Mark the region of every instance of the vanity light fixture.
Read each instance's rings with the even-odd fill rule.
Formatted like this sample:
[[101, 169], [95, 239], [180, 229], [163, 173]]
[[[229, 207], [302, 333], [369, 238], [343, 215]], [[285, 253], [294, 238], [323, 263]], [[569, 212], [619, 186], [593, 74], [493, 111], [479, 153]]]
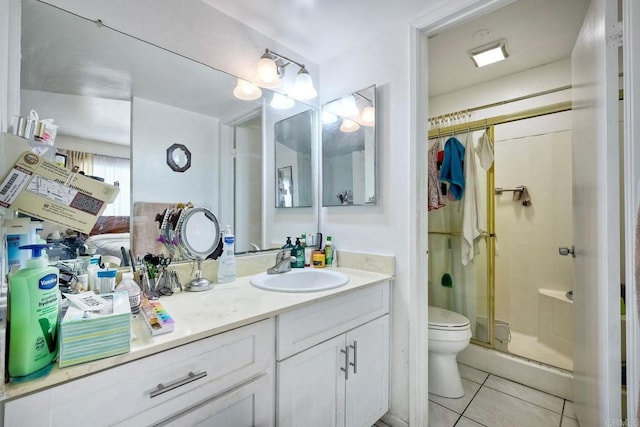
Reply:
[[509, 56], [505, 44], [505, 40], [498, 40], [473, 49], [468, 52], [470, 57], [478, 68], [504, 60]]
[[291, 108], [295, 105], [295, 101], [293, 99], [281, 94], [274, 92], [273, 97], [270, 103], [271, 107], [278, 110], [283, 110]]
[[260, 98], [262, 94], [262, 92], [260, 88], [252, 83], [242, 79], [238, 78], [237, 80], [237, 84], [233, 91], [234, 96], [239, 99], [244, 100], [254, 100]]
[[292, 63], [300, 67], [296, 78], [292, 97], [302, 100], [308, 100], [317, 97], [317, 92], [313, 85], [312, 79], [304, 64], [300, 63], [285, 56], [272, 51], [267, 48], [258, 62], [254, 83], [259, 86], [270, 89], [279, 87], [284, 76], [286, 67]]
[[360, 126], [356, 121], [346, 118], [344, 118], [340, 127], [340, 131], [348, 133], [357, 131], [360, 127]]

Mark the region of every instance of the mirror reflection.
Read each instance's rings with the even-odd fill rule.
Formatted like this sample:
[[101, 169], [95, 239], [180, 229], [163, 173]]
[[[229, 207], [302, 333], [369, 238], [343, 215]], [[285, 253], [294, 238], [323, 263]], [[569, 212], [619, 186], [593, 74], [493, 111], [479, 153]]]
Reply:
[[312, 164], [311, 160], [312, 134], [314, 116], [311, 111], [307, 110], [279, 121], [275, 123], [275, 160], [277, 173], [276, 180], [276, 207], [280, 208], [291, 207], [312, 207]]
[[376, 205], [376, 142], [375, 119], [375, 85], [366, 88], [352, 93], [324, 105], [322, 111], [322, 161], [323, 181], [322, 190], [323, 206]]
[[[153, 218], [167, 206], [188, 202], [212, 210], [222, 225], [230, 224], [236, 233], [236, 253], [269, 248], [284, 237], [273, 203], [264, 201], [271, 191], [262, 182], [271, 182], [277, 168], [270, 160], [275, 146], [274, 123], [301, 114], [315, 118], [315, 110], [308, 105], [291, 100], [288, 110], [276, 110], [270, 106], [275, 93], [264, 89], [261, 99], [240, 100], [232, 95], [238, 81], [235, 77], [34, 0], [23, 0], [22, 8], [21, 112], [37, 111], [41, 118], [53, 118], [59, 127], [56, 142], [57, 151], [69, 155], [68, 167], [78, 165], [90, 175], [100, 176], [107, 182], [119, 181], [121, 190], [117, 205], [99, 223], [108, 223], [111, 217], [126, 219], [130, 224], [129, 235], [119, 227], [118, 253], [121, 246], [131, 247], [137, 256], [163, 247], [157, 244], [158, 224]], [[177, 141], [187, 146], [191, 156], [190, 166], [181, 173], [175, 173], [167, 161], [167, 148]], [[297, 201], [302, 206], [314, 206], [310, 178], [307, 186], [296, 183]], [[102, 252], [98, 241], [103, 237], [113, 237], [111, 228], [104, 226], [92, 233], [97, 252]], [[310, 210], [304, 214], [305, 229], [317, 229], [317, 212]], [[293, 126], [283, 126], [278, 137], [284, 141], [293, 139], [285, 133], [291, 128], [296, 132], [303, 132]], [[301, 144], [310, 144], [300, 152], [311, 153], [312, 136], [295, 138]], [[62, 231], [52, 227], [45, 227], [44, 236]], [[173, 152], [177, 166], [183, 165], [183, 158]], [[309, 172], [313, 163], [309, 154]]]

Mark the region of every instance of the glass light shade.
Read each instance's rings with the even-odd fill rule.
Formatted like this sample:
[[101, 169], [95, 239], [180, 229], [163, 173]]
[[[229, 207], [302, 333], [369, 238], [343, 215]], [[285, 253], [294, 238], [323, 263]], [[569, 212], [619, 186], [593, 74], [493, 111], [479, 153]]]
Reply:
[[274, 93], [271, 101], [270, 106], [275, 109], [282, 110], [291, 108], [295, 105], [295, 101], [291, 98], [282, 95], [278, 93]]
[[322, 120], [323, 124], [329, 124], [334, 123], [339, 119], [336, 115], [332, 113], [327, 111], [323, 111], [322, 114]]
[[264, 54], [260, 59], [257, 66], [256, 74], [253, 80], [259, 86], [270, 89], [277, 88], [281, 82], [277, 72], [277, 67], [275, 62], [268, 54]]
[[360, 125], [356, 122], [350, 119], [346, 118], [344, 118], [340, 127], [341, 132], [353, 132], [357, 131], [360, 127]]
[[375, 123], [375, 111], [374, 107], [368, 106], [364, 108], [360, 117], [359, 124], [370, 127], [374, 125]]
[[509, 56], [506, 50], [505, 43], [502, 41], [488, 46], [486, 45], [482, 47], [478, 48], [474, 50], [469, 53], [476, 67], [481, 67], [495, 63], [504, 60]]
[[301, 68], [296, 78], [294, 88], [294, 97], [301, 100], [307, 100], [312, 99], [317, 97], [317, 92], [314, 87], [312, 79], [308, 72], [305, 68]]
[[345, 117], [355, 117], [359, 115], [359, 110], [358, 110], [355, 98], [353, 95], [349, 95], [342, 98], [339, 109], [340, 109], [339, 115]]
[[254, 100], [260, 98], [262, 92], [260, 88], [253, 84], [245, 80], [238, 78], [237, 80], [237, 84], [233, 91], [234, 96], [239, 99], [244, 100]]

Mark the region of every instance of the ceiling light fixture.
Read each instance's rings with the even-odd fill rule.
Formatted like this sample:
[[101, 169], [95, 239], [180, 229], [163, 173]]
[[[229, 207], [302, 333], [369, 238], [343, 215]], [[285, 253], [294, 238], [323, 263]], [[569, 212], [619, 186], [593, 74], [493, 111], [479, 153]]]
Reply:
[[470, 57], [478, 68], [504, 60], [509, 56], [505, 44], [505, 40], [499, 40], [473, 49], [468, 52]]
[[291, 94], [294, 98], [302, 100], [312, 99], [317, 97], [317, 92], [313, 85], [312, 79], [305, 65], [265, 48], [265, 52], [258, 62], [254, 83], [259, 86], [269, 89], [278, 88], [285, 73], [285, 67], [292, 63], [297, 65], [300, 69], [296, 77], [294, 88]]
[[233, 91], [234, 96], [239, 99], [244, 100], [253, 100], [257, 99], [261, 97], [262, 93], [261, 89], [252, 83], [242, 79], [238, 78], [237, 80], [237, 84]]

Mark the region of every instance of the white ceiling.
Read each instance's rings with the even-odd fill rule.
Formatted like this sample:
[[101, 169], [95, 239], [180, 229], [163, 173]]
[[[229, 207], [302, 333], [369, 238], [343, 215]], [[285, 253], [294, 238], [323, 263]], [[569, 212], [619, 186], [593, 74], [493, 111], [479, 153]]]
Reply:
[[[496, 11], [431, 36], [429, 43], [429, 96], [436, 96], [515, 73], [570, 57], [571, 52], [587, 10], [590, 0], [520, 0]], [[505, 38], [509, 57], [504, 61], [481, 68], [476, 68], [467, 53], [471, 49]]]

